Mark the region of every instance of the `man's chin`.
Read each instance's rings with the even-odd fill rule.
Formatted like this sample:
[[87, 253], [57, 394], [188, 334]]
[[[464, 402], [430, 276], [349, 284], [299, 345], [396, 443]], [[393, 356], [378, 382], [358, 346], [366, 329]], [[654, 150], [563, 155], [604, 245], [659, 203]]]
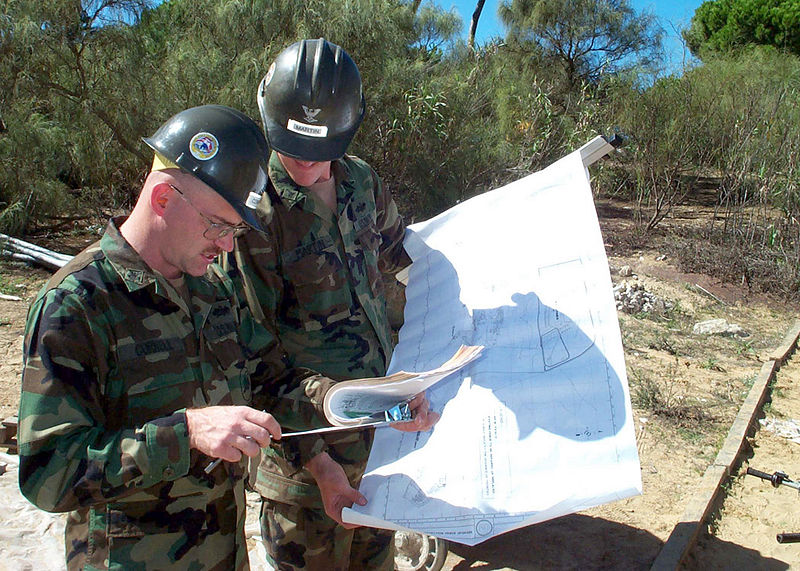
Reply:
[[189, 262], [183, 269], [184, 273], [197, 277], [204, 276], [209, 266], [214, 263], [219, 255], [219, 252], [205, 252], [198, 255]]
[[213, 260], [211, 261], [207, 261], [203, 263], [194, 264], [192, 267], [187, 269], [186, 273], [193, 276], [198, 277], [205, 275], [209, 267]]

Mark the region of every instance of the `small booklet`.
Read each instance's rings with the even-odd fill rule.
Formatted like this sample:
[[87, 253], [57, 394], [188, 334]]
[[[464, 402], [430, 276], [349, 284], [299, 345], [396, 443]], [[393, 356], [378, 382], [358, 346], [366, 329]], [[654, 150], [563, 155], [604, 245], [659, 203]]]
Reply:
[[334, 426], [349, 427], [398, 420], [393, 412], [413, 398], [442, 379], [459, 370], [479, 356], [484, 347], [462, 345], [450, 359], [436, 369], [423, 372], [398, 372], [392, 375], [381, 377], [356, 379], [338, 382], [327, 393], [324, 400], [324, 411], [328, 421]]

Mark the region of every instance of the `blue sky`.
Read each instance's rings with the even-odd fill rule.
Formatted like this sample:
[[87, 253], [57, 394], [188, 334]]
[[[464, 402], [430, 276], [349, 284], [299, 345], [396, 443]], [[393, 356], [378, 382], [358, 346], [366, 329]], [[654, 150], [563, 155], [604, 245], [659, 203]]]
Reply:
[[[702, 4], [703, 0], [680, 0], [655, 2], [655, 0], [631, 0], [631, 5], [638, 11], [649, 11], [658, 17], [665, 33], [665, 48], [667, 52], [668, 63], [669, 69], [681, 69], [683, 60], [683, 46], [680, 36], [680, 30], [688, 26], [695, 10]], [[486, 0], [478, 26], [477, 41], [481, 43], [491, 36], [503, 35], [503, 30], [497, 15], [497, 10], [500, 0]], [[468, 33], [471, 17], [476, 5], [476, 0], [433, 0], [436, 4], [445, 9], [455, 8], [461, 16], [464, 23], [464, 38]]]

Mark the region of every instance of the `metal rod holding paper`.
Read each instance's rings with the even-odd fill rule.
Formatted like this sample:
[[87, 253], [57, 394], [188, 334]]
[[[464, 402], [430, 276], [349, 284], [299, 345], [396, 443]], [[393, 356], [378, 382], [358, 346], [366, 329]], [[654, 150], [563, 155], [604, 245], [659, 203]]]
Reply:
[[[368, 413], [358, 418], [368, 420], [359, 424], [344, 426], [330, 426], [302, 431], [292, 432], [282, 434], [282, 439], [291, 437], [342, 431], [364, 428], [375, 428], [392, 424], [398, 422], [404, 422], [412, 420], [412, 412], [409, 406], [409, 398], [398, 403], [387, 410], [375, 413]], [[218, 458], [208, 464], [204, 470], [208, 474], [212, 472], [223, 460]]]

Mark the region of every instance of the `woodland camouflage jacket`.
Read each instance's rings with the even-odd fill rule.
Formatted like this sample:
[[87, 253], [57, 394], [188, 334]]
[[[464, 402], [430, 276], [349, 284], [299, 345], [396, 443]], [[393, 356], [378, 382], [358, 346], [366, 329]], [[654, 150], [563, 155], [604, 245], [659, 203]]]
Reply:
[[[321, 404], [326, 388], [325, 380], [285, 368], [285, 362], [271, 360], [268, 339], [239, 298], [231, 281], [218, 269], [201, 278], [185, 275], [187, 301], [163, 277], [153, 272], [119, 234], [118, 220], [110, 222], [103, 238], [73, 259], [46, 284], [30, 308], [25, 339], [25, 355], [19, 425], [20, 487], [27, 499], [46, 511], [71, 511], [66, 525], [68, 569], [243, 569], [248, 565], [243, 532], [244, 488], [243, 465], [222, 463], [208, 475], [203, 471], [211, 459], [189, 448], [185, 409], [210, 405], [250, 404], [271, 410], [282, 423], [314, 423], [314, 403]], [[287, 378], [304, 379], [304, 388], [291, 393], [281, 383]]]
[[[336, 216], [316, 195], [305, 192], [294, 183], [274, 153], [269, 161], [273, 212], [265, 233], [251, 232], [237, 240], [237, 246], [227, 261], [242, 270], [263, 313], [264, 323], [274, 334], [292, 366], [310, 369], [337, 380], [384, 375], [391, 356], [392, 342], [381, 273], [395, 272], [411, 263], [402, 246], [405, 228], [394, 201], [373, 169], [362, 160], [348, 155], [332, 164], [336, 182], [337, 208]], [[291, 448], [299, 445], [317, 452], [328, 451], [344, 468], [352, 485], [357, 486], [363, 473], [372, 440], [371, 429], [330, 435], [287, 439], [281, 446], [268, 449], [264, 452], [255, 487], [264, 497], [310, 507], [321, 507], [321, 500], [312, 476], [293, 461], [297, 454]]]

